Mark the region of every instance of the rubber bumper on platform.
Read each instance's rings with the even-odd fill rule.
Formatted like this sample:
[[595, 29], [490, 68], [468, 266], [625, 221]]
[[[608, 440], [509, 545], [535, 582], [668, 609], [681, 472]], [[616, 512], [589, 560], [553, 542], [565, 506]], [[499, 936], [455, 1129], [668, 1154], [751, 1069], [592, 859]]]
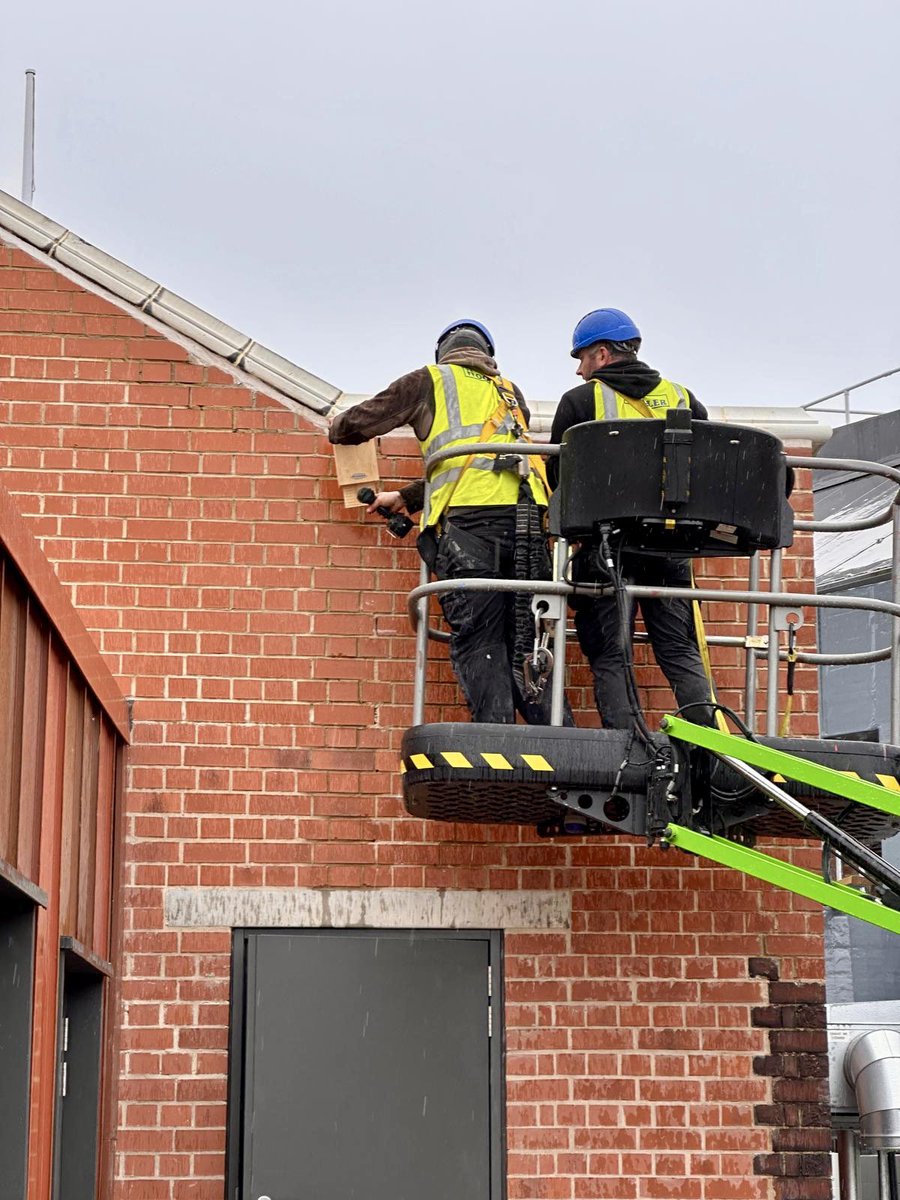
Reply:
[[[566, 810], [582, 810], [613, 832], [644, 834], [648, 754], [626, 731], [464, 723], [441, 723], [414, 727], [405, 733], [402, 745], [404, 803], [412, 816], [443, 821], [539, 826], [557, 821]], [[759, 738], [764, 743], [883, 786], [900, 795], [900, 748], [876, 743], [809, 739]], [[713, 804], [711, 815], [714, 832], [762, 838], [795, 838], [805, 836], [797, 820], [754, 792], [735, 800]], [[804, 784], [786, 781], [780, 786], [870, 846], [900, 829], [900, 819], [827, 794], [817, 794]], [[740, 778], [724, 767], [717, 767], [714, 783], [721, 792], [742, 792]], [[630, 763], [622, 772], [614, 806], [605, 805], [627, 754]], [[660, 733], [654, 739], [661, 747], [669, 741]]]

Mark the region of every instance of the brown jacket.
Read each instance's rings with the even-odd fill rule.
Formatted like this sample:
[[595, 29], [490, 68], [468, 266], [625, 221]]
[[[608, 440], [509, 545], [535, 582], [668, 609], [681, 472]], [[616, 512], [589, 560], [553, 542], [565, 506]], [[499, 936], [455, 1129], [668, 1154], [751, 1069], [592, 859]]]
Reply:
[[[356, 445], [405, 425], [410, 425], [420, 442], [429, 435], [435, 413], [434, 381], [426, 366], [402, 376], [377, 395], [337, 415], [330, 426], [329, 439], [332, 443]], [[441, 364], [465, 366], [482, 372], [488, 376], [499, 376], [499, 370], [494, 359], [475, 350], [461, 349], [442, 358]], [[424, 502], [424, 478], [407, 485], [399, 491], [409, 512], [418, 512]], [[530, 415], [519, 387], [513, 385], [517, 399], [527, 420]]]

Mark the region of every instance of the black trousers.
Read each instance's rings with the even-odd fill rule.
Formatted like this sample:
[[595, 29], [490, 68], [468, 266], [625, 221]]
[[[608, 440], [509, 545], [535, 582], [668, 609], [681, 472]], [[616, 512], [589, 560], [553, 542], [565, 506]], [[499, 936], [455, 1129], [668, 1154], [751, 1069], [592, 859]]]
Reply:
[[[625, 663], [621, 638], [618, 608], [615, 596], [596, 598], [576, 597], [574, 604], [576, 629], [581, 647], [590, 664], [594, 679], [594, 695], [603, 725], [608, 728], [628, 728], [634, 723], [625, 678]], [[690, 600], [674, 599], [641, 599], [638, 603], [657, 662], [673, 690], [678, 706], [711, 702], [711, 692], [699, 651]], [[689, 560], [622, 554], [621, 567], [625, 582], [652, 586], [691, 586]], [[713, 710], [709, 708], [692, 708], [684, 716], [698, 724], [713, 724]], [[633, 641], [636, 606], [631, 603], [626, 637]]]
[[[515, 594], [467, 591], [448, 592], [439, 599], [451, 633], [450, 658], [474, 721], [489, 723], [515, 723], [517, 710], [530, 725], [550, 725], [552, 676], [537, 702], [525, 697], [514, 679], [512, 669], [515, 635]], [[464, 513], [445, 522], [432, 571], [438, 579], [490, 578], [514, 579], [515, 513], [513, 507]], [[563, 723], [574, 724], [567, 704]]]

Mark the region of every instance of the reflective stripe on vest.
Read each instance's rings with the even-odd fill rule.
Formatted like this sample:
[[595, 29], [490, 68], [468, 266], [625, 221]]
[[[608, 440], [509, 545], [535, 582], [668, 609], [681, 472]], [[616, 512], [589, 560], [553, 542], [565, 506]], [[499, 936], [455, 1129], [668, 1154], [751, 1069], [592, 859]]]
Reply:
[[624, 419], [652, 417], [664, 419], [669, 408], [689, 407], [689, 400], [686, 389], [679, 385], [663, 379], [650, 393], [638, 400], [634, 400], [619, 393], [601, 380], [595, 380], [595, 419]]
[[[419, 442], [423, 457], [437, 450], [459, 445], [461, 455], [437, 463], [429, 472], [431, 494], [428, 510], [422, 514], [422, 528], [433, 523], [432, 512], [440, 514], [446, 505], [446, 497], [452, 488], [452, 507], [514, 505], [518, 500], [520, 476], [511, 470], [495, 471], [493, 456], [477, 456], [462, 472], [467, 457], [465, 445], [480, 442], [484, 425], [497, 410], [502, 398], [491, 378], [477, 371], [454, 365], [431, 365], [428, 369], [433, 381], [435, 405], [434, 421], [427, 437]], [[502, 443], [515, 441], [512, 416], [508, 414], [488, 441]], [[541, 481], [531, 472], [529, 485], [537, 504], [546, 505], [547, 498]]]

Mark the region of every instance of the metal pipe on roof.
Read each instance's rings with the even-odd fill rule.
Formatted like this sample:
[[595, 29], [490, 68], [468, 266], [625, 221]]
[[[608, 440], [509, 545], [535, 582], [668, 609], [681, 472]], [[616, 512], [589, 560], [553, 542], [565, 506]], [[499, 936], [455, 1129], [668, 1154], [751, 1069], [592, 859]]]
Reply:
[[900, 1150], [900, 1032], [892, 1029], [878, 1029], [861, 1034], [848, 1044], [843, 1061], [844, 1076], [855, 1092], [860, 1118], [860, 1135], [869, 1148], [879, 1152]]
[[27, 69], [25, 73], [25, 105], [23, 151], [22, 201], [31, 206], [34, 193], [34, 141], [35, 119], [35, 70]]

